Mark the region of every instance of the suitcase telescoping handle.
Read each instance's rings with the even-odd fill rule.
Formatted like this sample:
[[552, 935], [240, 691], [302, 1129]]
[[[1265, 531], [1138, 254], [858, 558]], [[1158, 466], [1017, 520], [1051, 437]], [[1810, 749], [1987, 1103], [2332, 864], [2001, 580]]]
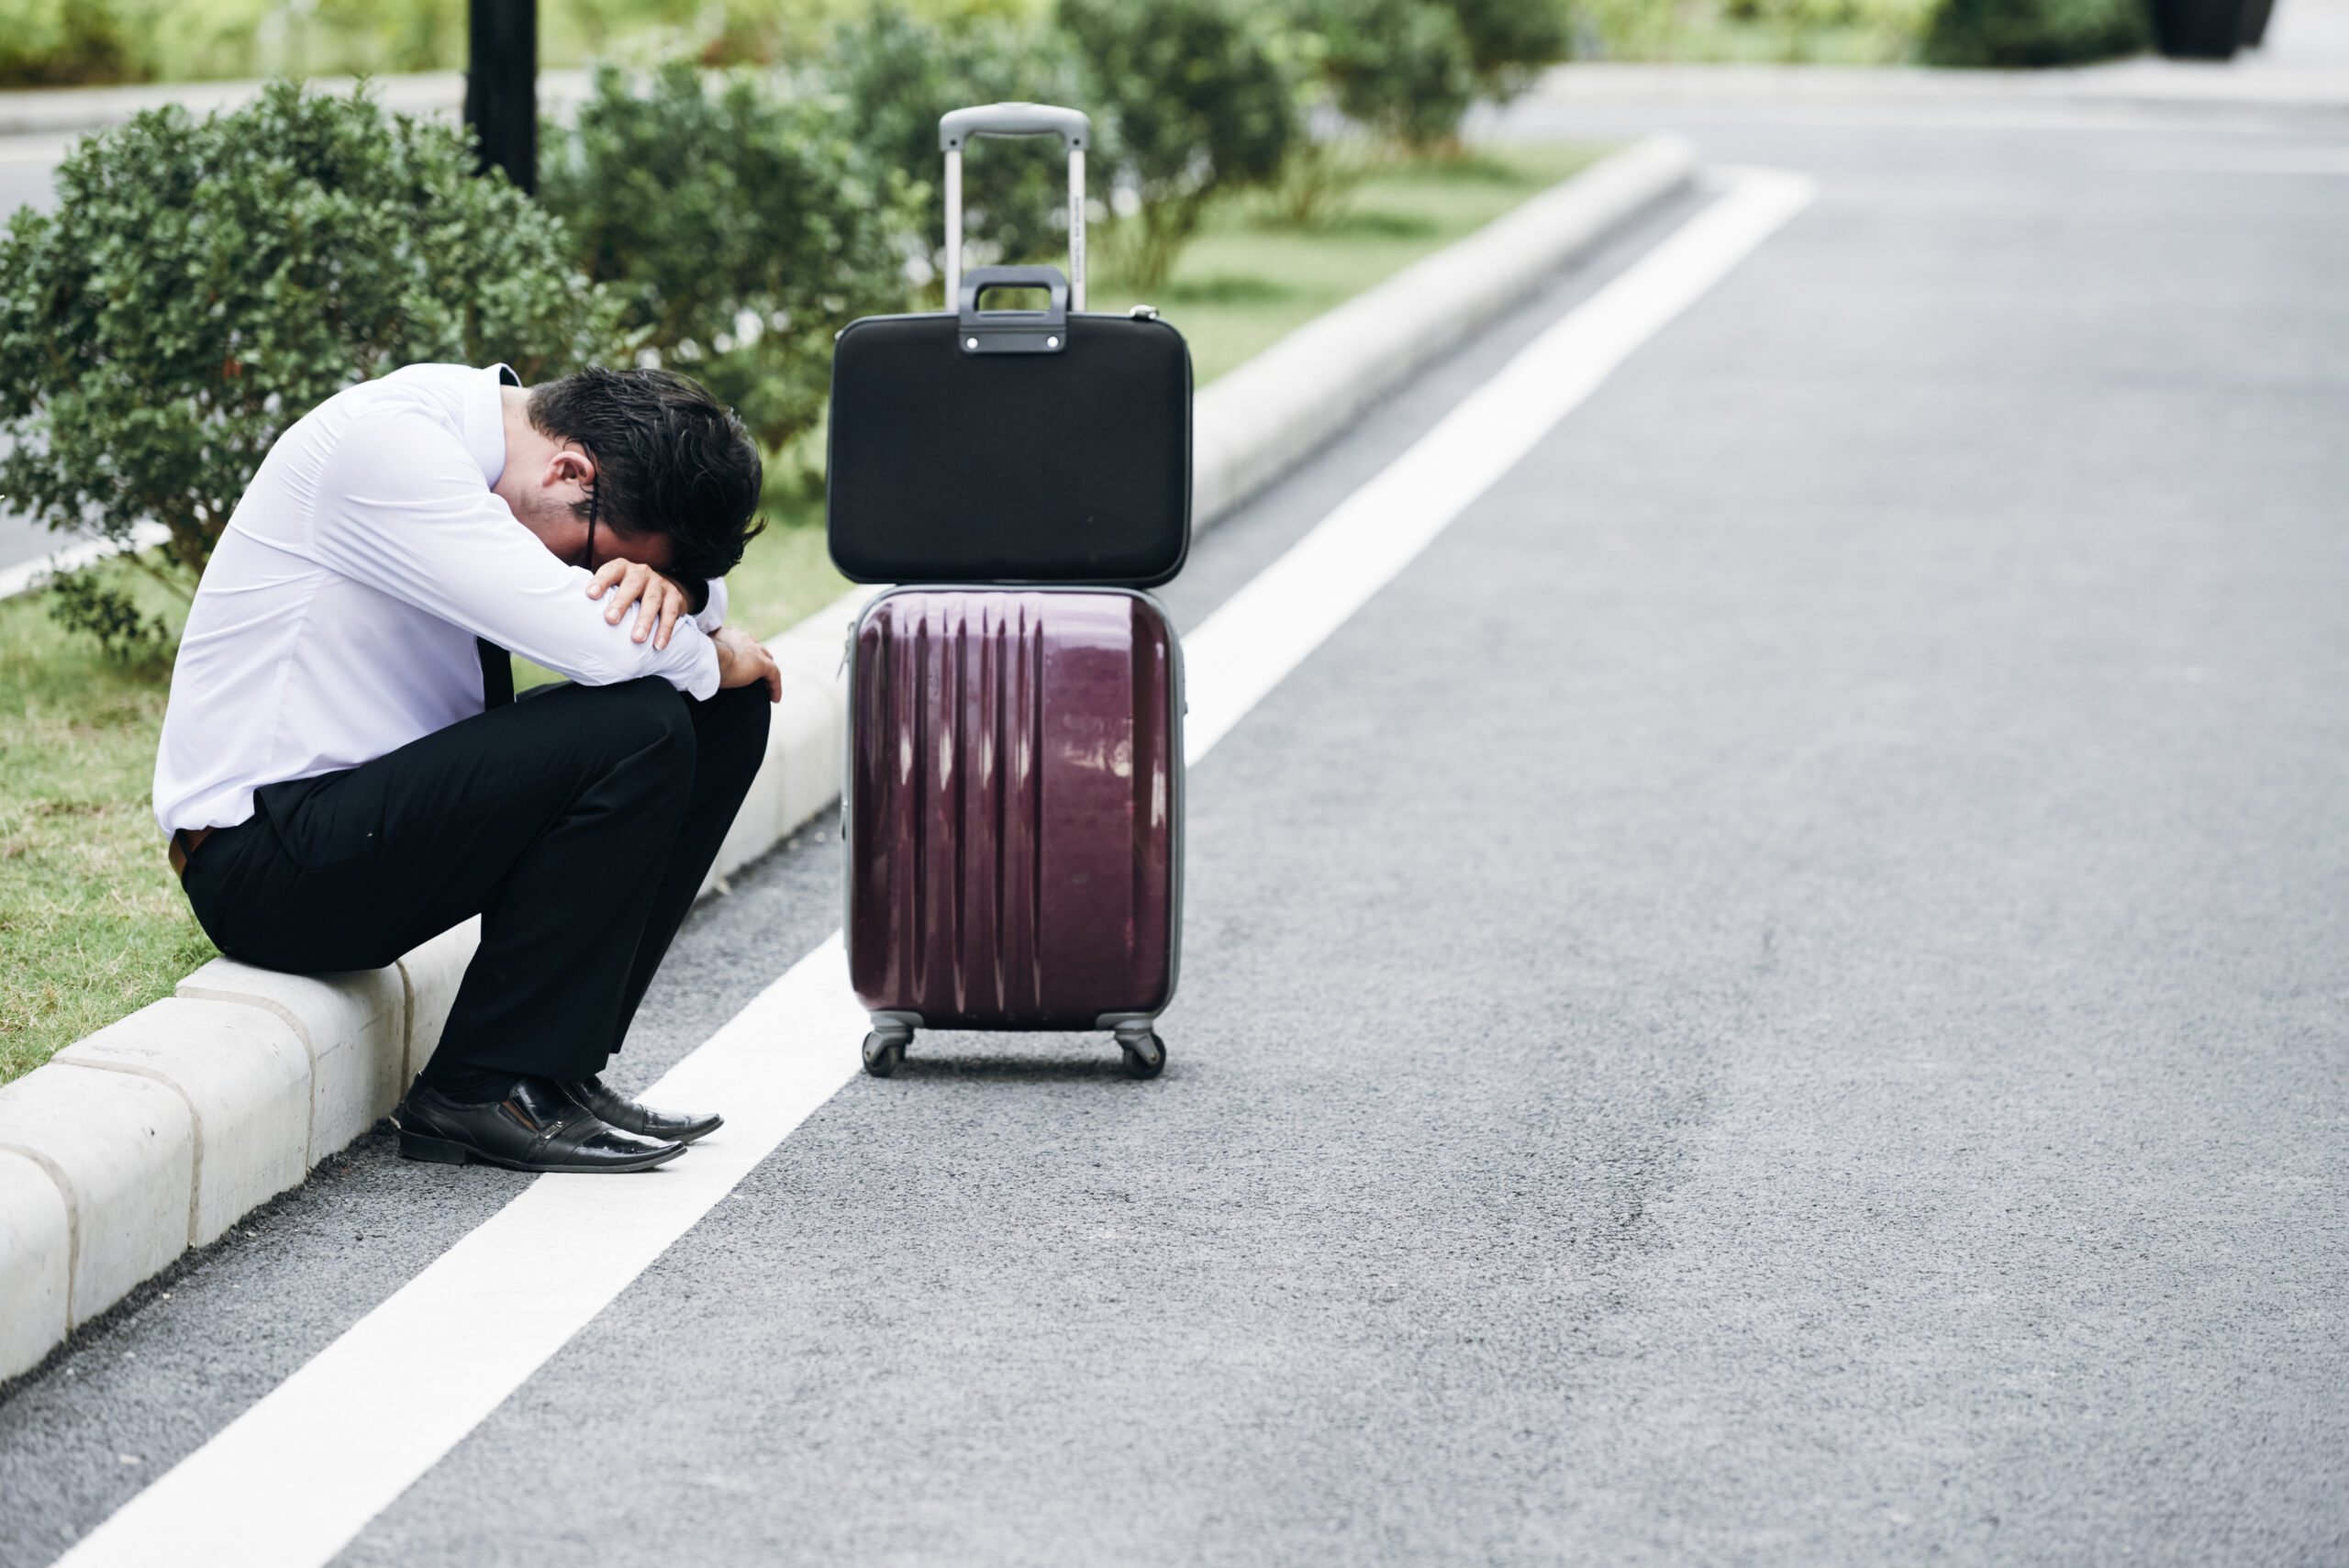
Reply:
[[945, 166], [945, 260], [944, 295], [951, 310], [960, 302], [962, 271], [962, 155], [967, 140], [977, 136], [1011, 137], [1060, 136], [1067, 150], [1069, 234], [1070, 238], [1069, 308], [1082, 311], [1085, 306], [1085, 154], [1090, 139], [1090, 118], [1081, 111], [1064, 107], [1014, 102], [954, 109], [941, 117], [939, 128]]

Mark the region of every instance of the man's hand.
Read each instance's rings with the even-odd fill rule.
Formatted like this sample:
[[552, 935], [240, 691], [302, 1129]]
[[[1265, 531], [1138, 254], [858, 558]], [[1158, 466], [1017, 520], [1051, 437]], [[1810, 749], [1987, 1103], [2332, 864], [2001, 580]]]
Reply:
[[683, 588], [648, 565], [616, 558], [596, 570], [586, 591], [591, 599], [602, 598], [612, 590], [605, 616], [607, 624], [618, 625], [633, 605], [638, 607], [638, 619], [631, 637], [640, 644], [651, 635], [655, 650], [667, 649], [677, 619], [691, 617], [690, 598]]
[[769, 653], [750, 635], [731, 627], [722, 627], [711, 637], [718, 658], [720, 688], [729, 688], [749, 685], [763, 680], [767, 684], [771, 703], [780, 702], [781, 684], [779, 669]]

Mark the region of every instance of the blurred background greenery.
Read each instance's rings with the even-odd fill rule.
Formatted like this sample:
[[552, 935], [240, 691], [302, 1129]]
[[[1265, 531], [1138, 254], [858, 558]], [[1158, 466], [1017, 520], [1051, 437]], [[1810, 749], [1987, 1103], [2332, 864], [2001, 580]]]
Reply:
[[[1453, 6], [1471, 77], [1488, 90], [1520, 64], [1513, 43], [1525, 28], [1555, 28], [1564, 44], [1556, 57], [1637, 61], [2032, 65], [2070, 62], [2137, 50], [2148, 41], [2143, 0], [1462, 0]], [[466, 46], [466, 0], [10, 0], [0, 7], [0, 85], [41, 85], [268, 76], [408, 72], [462, 68]], [[866, 12], [861, 0], [543, 0], [540, 9], [541, 66], [552, 70], [601, 61], [646, 68], [683, 57], [708, 65], [800, 66], [819, 57], [839, 31]], [[1294, 6], [1314, 36], [1407, 51], [1422, 72], [1408, 101], [1379, 106], [1395, 118], [1463, 93], [1461, 70], [1446, 55], [1455, 46], [1413, 0], [1378, 7], [1349, 3]], [[1041, 22], [1052, 10], [1050, 0], [911, 0], [907, 11], [935, 28]]]

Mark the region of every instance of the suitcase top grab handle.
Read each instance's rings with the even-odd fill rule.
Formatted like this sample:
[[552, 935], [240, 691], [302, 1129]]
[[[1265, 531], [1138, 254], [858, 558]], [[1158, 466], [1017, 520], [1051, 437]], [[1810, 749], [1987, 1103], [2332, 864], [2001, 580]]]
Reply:
[[1085, 167], [1090, 138], [1090, 118], [1081, 111], [1065, 107], [1014, 102], [959, 108], [941, 117], [940, 142], [944, 157], [945, 240], [944, 296], [951, 306], [960, 298], [962, 276], [962, 157], [966, 141], [979, 136], [1017, 137], [1060, 135], [1067, 150], [1069, 175], [1068, 211], [1070, 243], [1069, 308], [1083, 311], [1086, 301]]
[[978, 136], [1027, 137], [1058, 134], [1070, 150], [1085, 150], [1089, 145], [1090, 118], [1082, 111], [1063, 107], [1017, 102], [959, 108], [943, 115], [939, 124], [941, 152], [961, 151], [968, 139]]
[[[1050, 353], [1061, 351], [1066, 343], [1069, 285], [1058, 270], [1050, 266], [978, 267], [963, 275], [958, 299], [958, 343], [963, 353]], [[1010, 309], [981, 311], [978, 300], [987, 289], [997, 287], [1041, 288], [1048, 293], [1048, 305], [1041, 310]]]

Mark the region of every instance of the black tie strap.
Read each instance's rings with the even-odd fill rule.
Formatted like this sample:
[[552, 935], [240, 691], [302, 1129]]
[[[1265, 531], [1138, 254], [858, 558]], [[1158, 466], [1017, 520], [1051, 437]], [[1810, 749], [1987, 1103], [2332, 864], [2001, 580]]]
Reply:
[[483, 676], [483, 686], [485, 708], [494, 708], [512, 703], [516, 697], [511, 656], [507, 651], [484, 639], [477, 639], [477, 648]]

